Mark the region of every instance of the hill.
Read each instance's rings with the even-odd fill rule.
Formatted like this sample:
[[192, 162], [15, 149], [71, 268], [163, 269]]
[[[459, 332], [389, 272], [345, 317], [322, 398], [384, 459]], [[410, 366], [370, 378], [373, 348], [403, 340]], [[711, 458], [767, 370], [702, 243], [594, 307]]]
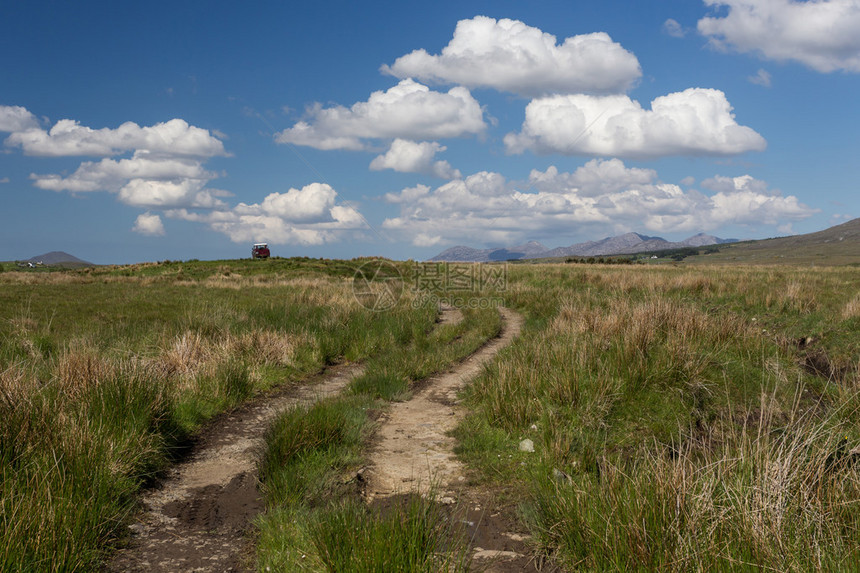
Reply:
[[41, 255], [37, 255], [22, 262], [35, 264], [40, 263], [47, 266], [60, 266], [64, 267], [75, 268], [91, 266], [95, 266], [94, 264], [83, 260], [63, 251], [52, 251]]
[[843, 265], [853, 264], [860, 265], [860, 217], [842, 224], [820, 231], [806, 234], [752, 241], [747, 241], [721, 246], [718, 253], [690, 257], [685, 261], [694, 262], [762, 264]]

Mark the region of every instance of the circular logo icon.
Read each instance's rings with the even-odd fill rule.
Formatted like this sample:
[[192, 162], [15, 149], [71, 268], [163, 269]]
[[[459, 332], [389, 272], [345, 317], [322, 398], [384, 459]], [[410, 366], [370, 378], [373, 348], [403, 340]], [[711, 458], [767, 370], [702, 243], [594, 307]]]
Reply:
[[383, 311], [391, 309], [396, 305], [402, 294], [404, 288], [401, 274], [398, 268], [390, 262], [383, 260], [374, 260], [362, 264], [355, 272], [352, 285], [354, 297], [359, 304], [372, 311]]

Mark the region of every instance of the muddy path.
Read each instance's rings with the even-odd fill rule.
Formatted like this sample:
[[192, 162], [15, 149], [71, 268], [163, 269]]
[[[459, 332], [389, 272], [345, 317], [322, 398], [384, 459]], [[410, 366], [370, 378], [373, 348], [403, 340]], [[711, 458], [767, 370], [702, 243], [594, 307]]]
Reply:
[[369, 464], [364, 473], [367, 484], [364, 494], [369, 502], [379, 497], [388, 497], [410, 491], [426, 494], [432, 486], [437, 497], [446, 502], [459, 490], [458, 484], [465, 480], [461, 465], [452, 452], [457, 440], [446, 434], [456, 427], [465, 412], [458, 404], [457, 393], [482, 372], [485, 365], [503, 348], [509, 345], [519, 333], [523, 321], [519, 315], [507, 309], [501, 309], [503, 324], [501, 333], [463, 361], [421, 383], [420, 387], [409, 401], [393, 403], [381, 418]]
[[[159, 486], [146, 492], [141, 500], [144, 510], [139, 521], [131, 526], [132, 536], [128, 545], [118, 551], [106, 568], [109, 572], [141, 572], [154, 573], [184, 571], [214, 572], [247, 571], [254, 558], [249, 535], [251, 520], [265, 509], [258, 490], [257, 460], [265, 432], [278, 413], [294, 405], [310, 403], [343, 390], [349, 381], [363, 372], [361, 365], [345, 365], [332, 368], [305, 386], [291, 388], [260, 398], [216, 419], [198, 441], [188, 458], [170, 470]], [[433, 482], [444, 501], [458, 500], [465, 521], [472, 524], [476, 564], [484, 558], [493, 558], [491, 571], [521, 571], [524, 557], [516, 551], [523, 539], [513, 532], [516, 520], [496, 509], [486, 495], [465, 489], [462, 467], [453, 454], [454, 439], [446, 435], [465, 414], [457, 403], [457, 392], [482, 371], [485, 364], [518, 335], [523, 319], [512, 311], [502, 309], [503, 325], [501, 334], [458, 365], [425, 381], [410, 401], [392, 405], [380, 428], [365, 476], [368, 501], [381, 500], [424, 487]], [[463, 319], [457, 309], [442, 308], [439, 324], [451, 324]]]
[[511, 344], [519, 334], [523, 323], [523, 317], [510, 309], [500, 309], [503, 319], [501, 334], [459, 364], [426, 380], [410, 401], [393, 404], [383, 416], [370, 456], [369, 465], [360, 473], [366, 483], [364, 493], [368, 502], [383, 507], [402, 495], [432, 493], [436, 501], [456, 507], [453, 511], [465, 526], [472, 543], [472, 563], [476, 570], [498, 572], [553, 570], [533, 561], [529, 554], [525, 535], [518, 523], [513, 505], [500, 505], [492, 492], [468, 486], [465, 469], [453, 453], [456, 440], [449, 435], [467, 412], [458, 402], [457, 393], [482, 372], [485, 365], [503, 348]]
[[258, 491], [257, 462], [265, 431], [277, 414], [291, 406], [308, 403], [340, 392], [351, 379], [361, 374], [363, 367], [353, 364], [331, 368], [307, 385], [265, 396], [217, 418], [200, 438], [188, 459], [170, 470], [160, 486], [145, 493], [142, 500], [144, 511], [140, 521], [132, 525], [132, 537], [128, 547], [119, 550], [106, 569], [112, 572], [204, 572], [244, 571], [250, 551], [248, 535], [251, 520], [265, 509]]

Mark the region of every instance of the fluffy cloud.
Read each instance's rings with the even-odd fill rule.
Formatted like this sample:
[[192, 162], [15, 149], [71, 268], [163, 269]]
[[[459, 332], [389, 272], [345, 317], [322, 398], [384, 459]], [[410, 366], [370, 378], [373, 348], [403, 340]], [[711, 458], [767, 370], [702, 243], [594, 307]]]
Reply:
[[657, 172], [651, 169], [635, 168], [627, 168], [620, 159], [601, 160], [593, 159], [572, 173], [559, 173], [555, 166], [550, 166], [544, 173], [533, 169], [530, 175], [530, 188], [540, 191], [555, 193], [561, 193], [571, 189], [577, 189], [580, 196], [600, 196], [614, 193], [633, 186], [649, 184], [657, 178]]
[[327, 184], [312, 183], [300, 189], [290, 189], [285, 193], [271, 193], [260, 203], [250, 204], [240, 203], [231, 209], [219, 209], [202, 212], [191, 211], [187, 209], [176, 209], [165, 211], [168, 217], [206, 224], [212, 229], [226, 235], [236, 243], [264, 241], [274, 244], [289, 244], [318, 245], [341, 240], [348, 235], [357, 235], [368, 228], [365, 220], [353, 206], [336, 204], [337, 192]]
[[509, 153], [520, 153], [527, 149], [540, 153], [557, 153], [573, 155], [593, 155], [646, 158], [674, 155], [725, 155], [764, 150], [766, 146], [764, 138], [749, 127], [738, 125], [724, 93], [714, 89], [692, 88], [653, 99], [650, 110], [643, 109], [639, 103], [624, 95], [604, 96], [562, 95], [532, 100], [527, 106], [525, 122], [520, 133], [509, 133], [504, 140]]
[[118, 198], [125, 204], [137, 207], [164, 209], [182, 207], [205, 208], [215, 208], [225, 206], [224, 202], [216, 197], [230, 195], [223, 191], [203, 188], [204, 182], [188, 179], [176, 181], [166, 181], [139, 179], [132, 179], [118, 191]]
[[35, 186], [42, 189], [76, 193], [106, 191], [117, 194], [118, 199], [125, 204], [151, 209], [160, 209], [184, 207], [205, 208], [218, 208], [226, 204], [217, 197], [231, 196], [227, 191], [206, 188], [207, 183], [218, 176], [204, 168], [201, 159], [186, 157], [153, 156], [146, 152], [135, 152], [131, 158], [117, 160], [105, 158], [98, 162], [84, 162], [70, 175], [65, 177], [55, 174], [38, 175], [30, 174]]
[[626, 91], [642, 74], [636, 57], [611, 39], [609, 35], [601, 32], [570, 37], [559, 45], [555, 36], [515, 20], [478, 16], [458, 22], [452, 39], [439, 55], [431, 55], [421, 48], [397, 59], [392, 66], [383, 66], [382, 71], [400, 78], [414, 77], [429, 82], [463, 85], [472, 88], [491, 88], [526, 96], [535, 96], [553, 93], [614, 93]]
[[415, 142], [398, 138], [393, 141], [389, 149], [385, 154], [377, 156], [370, 164], [370, 170], [376, 170], [391, 169], [395, 171], [407, 173], [420, 173], [432, 175], [444, 179], [452, 179], [461, 177], [459, 170], [453, 169], [447, 161], [442, 160], [434, 161], [436, 154], [445, 151], [446, 147], [436, 142]]
[[337, 195], [334, 189], [327, 184], [313, 183], [304, 187], [300, 190], [293, 188], [286, 193], [272, 193], [265, 198], [259, 210], [269, 215], [277, 216], [285, 220], [293, 222], [319, 222], [332, 219], [331, 210], [334, 206]]
[[508, 182], [499, 174], [483, 172], [447, 183], [435, 189], [420, 186], [385, 196], [389, 202], [400, 204], [400, 215], [386, 220], [382, 227], [418, 246], [467, 242], [487, 244], [511, 244], [526, 239], [597, 235], [637, 230], [658, 233], [712, 231], [726, 225], [782, 224], [808, 217], [816, 212], [792, 196], [785, 197], [749, 175], [734, 178], [714, 177], [701, 185], [716, 192], [709, 195], [695, 189], [660, 182], [655, 171], [627, 167], [618, 159], [608, 161], [592, 160], [572, 173], [561, 173], [555, 168], [532, 172], [527, 182]]
[[[8, 147], [19, 147], [25, 154], [48, 157], [87, 155], [112, 156], [131, 153], [130, 157], [115, 159], [106, 157], [97, 162], [85, 160], [71, 175], [47, 174], [30, 174], [35, 186], [42, 189], [75, 193], [96, 192], [114, 192], [120, 201], [129, 205], [150, 209], [196, 208], [219, 208], [227, 206], [219, 197], [231, 196], [229, 192], [206, 188], [207, 183], [219, 176], [203, 167], [210, 157], [227, 155], [221, 141], [207, 130], [192, 126], [180, 119], [143, 127], [129, 121], [116, 128], [93, 129], [68, 119], [60, 120], [48, 131], [42, 129], [34, 115], [23, 107], [0, 106], [0, 131], [11, 132], [5, 142]], [[144, 234], [153, 234], [144, 230], [156, 228], [151, 216], [138, 221], [135, 230]]]
[[275, 135], [276, 142], [308, 146], [324, 150], [340, 149], [363, 150], [368, 146], [364, 140], [402, 138], [415, 140], [446, 138], [481, 133], [486, 127], [480, 105], [464, 87], [454, 87], [446, 93], [432, 91], [427, 87], [410, 79], [406, 79], [386, 91], [373, 92], [367, 101], [355, 103], [349, 108], [339, 106], [324, 108], [318, 105], [308, 110], [309, 118]]
[[25, 108], [20, 106], [10, 106], [0, 105], [0, 132], [17, 132], [32, 129], [37, 129], [39, 124], [34, 115]]
[[147, 212], [138, 216], [132, 229], [133, 231], [143, 235], [154, 236], [163, 236], [165, 233], [164, 227], [161, 219], [159, 215]]
[[719, 176], [703, 181], [701, 186], [717, 192], [710, 197], [721, 220], [753, 225], [758, 224], [776, 225], [786, 220], [798, 220], [815, 212], [802, 204], [793, 196], [783, 197], [779, 192], [768, 189], [767, 184], [748, 175], [731, 178]]
[[208, 157], [226, 155], [222, 142], [207, 130], [192, 126], [183, 120], [176, 119], [150, 126], [141, 127], [134, 122], [127, 122], [114, 129], [107, 128], [93, 129], [69, 119], [61, 119], [48, 131], [35, 126], [16, 130], [6, 139], [6, 145], [20, 147], [26, 155], [45, 156], [110, 156], [134, 150], [153, 154], [173, 156]]
[[808, 1], [786, 0], [705, 0], [706, 5], [729, 8], [727, 15], [701, 18], [698, 23], [698, 31], [709, 38], [713, 47], [756, 53], [767, 59], [781, 61], [794, 60], [823, 73], [837, 71], [860, 72], [860, 0], [822, 0]]
[[137, 152], [130, 158], [117, 160], [105, 158], [98, 162], [83, 162], [75, 172], [66, 177], [55, 175], [35, 175], [30, 177], [35, 181], [34, 185], [43, 189], [58, 191], [84, 192], [101, 191], [118, 191], [126, 181], [133, 179], [160, 180], [192, 180], [204, 182], [216, 178], [217, 175], [204, 169], [200, 160], [184, 157], [154, 157]]

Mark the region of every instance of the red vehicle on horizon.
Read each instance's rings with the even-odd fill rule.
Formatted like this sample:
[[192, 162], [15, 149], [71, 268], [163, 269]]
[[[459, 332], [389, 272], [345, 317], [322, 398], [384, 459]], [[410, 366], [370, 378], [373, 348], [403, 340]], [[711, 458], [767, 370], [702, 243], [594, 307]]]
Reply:
[[267, 243], [254, 243], [252, 250], [252, 259], [267, 259], [270, 255], [270, 251], [268, 247]]

